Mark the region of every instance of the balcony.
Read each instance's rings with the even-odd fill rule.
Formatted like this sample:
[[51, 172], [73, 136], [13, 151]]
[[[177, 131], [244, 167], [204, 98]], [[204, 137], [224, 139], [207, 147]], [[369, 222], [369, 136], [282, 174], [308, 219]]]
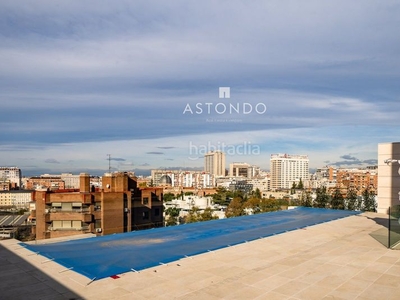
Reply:
[[86, 223], [90, 223], [93, 219], [93, 215], [87, 212], [74, 212], [68, 211], [70, 212], [61, 211], [57, 211], [59, 212], [53, 212], [45, 214], [45, 222], [59, 221], [66, 220], [77, 221], [81, 221]]
[[61, 228], [49, 227], [48, 230], [48, 232], [59, 231], [79, 231], [86, 232], [90, 231], [90, 226], [81, 226], [83, 227], [73, 228], [74, 227], [68, 228], [63, 227]]

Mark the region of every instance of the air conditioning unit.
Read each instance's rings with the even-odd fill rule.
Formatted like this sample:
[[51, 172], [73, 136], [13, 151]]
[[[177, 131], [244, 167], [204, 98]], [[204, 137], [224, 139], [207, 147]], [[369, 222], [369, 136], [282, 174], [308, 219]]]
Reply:
[[97, 233], [101, 233], [102, 231], [102, 229], [101, 228], [97, 228], [96, 231]]

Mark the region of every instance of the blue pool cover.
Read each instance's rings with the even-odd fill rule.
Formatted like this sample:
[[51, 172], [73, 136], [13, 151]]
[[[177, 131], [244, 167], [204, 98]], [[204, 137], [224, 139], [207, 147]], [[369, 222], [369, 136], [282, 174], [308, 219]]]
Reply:
[[294, 209], [233, 218], [181, 225], [105, 236], [57, 243], [37, 245], [31, 244], [23, 244], [28, 249], [42, 255], [93, 280], [99, 279], [131, 271], [137, 271], [178, 260], [182, 258], [277, 234], [357, 214], [359, 212], [340, 210], [322, 209], [301, 207]]

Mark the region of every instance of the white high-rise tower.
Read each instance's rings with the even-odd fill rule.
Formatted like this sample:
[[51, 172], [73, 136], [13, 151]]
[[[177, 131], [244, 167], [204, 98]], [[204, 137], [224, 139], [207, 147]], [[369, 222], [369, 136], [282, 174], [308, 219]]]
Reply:
[[277, 154], [272, 154], [270, 159], [271, 175], [271, 187], [273, 190], [280, 189], [290, 189], [293, 183], [302, 180], [302, 182], [309, 179], [309, 160], [307, 155], [299, 155]]
[[225, 153], [224, 153], [220, 151], [212, 151], [205, 154], [205, 161], [204, 168], [205, 172], [208, 172], [215, 176], [225, 176]]

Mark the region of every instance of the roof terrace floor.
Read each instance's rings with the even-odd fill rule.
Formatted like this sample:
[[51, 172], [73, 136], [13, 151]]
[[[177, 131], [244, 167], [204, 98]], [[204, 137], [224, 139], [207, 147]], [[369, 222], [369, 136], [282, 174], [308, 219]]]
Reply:
[[398, 299], [400, 294], [400, 251], [388, 249], [373, 237], [375, 233], [383, 231], [387, 215], [373, 213], [361, 214], [308, 227], [183, 259], [137, 272], [130, 272], [92, 282], [86, 277], [55, 263], [20, 246], [17, 240], [5, 240], [0, 242], [0, 299]]

